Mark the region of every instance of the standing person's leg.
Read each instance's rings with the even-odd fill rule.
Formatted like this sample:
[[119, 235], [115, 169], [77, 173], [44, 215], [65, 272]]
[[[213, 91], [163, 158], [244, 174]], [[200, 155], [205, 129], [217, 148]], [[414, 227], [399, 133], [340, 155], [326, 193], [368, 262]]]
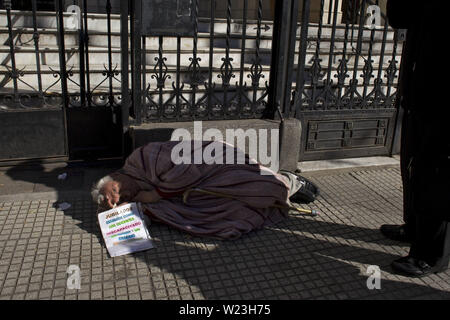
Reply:
[[412, 177], [411, 173], [412, 167], [412, 163], [414, 160], [414, 145], [415, 141], [413, 132], [413, 118], [412, 113], [406, 109], [403, 123], [406, 133], [400, 144], [405, 147], [401, 149], [400, 161], [401, 163], [401, 171], [403, 190], [403, 212], [404, 228], [407, 235], [410, 239], [414, 236], [416, 219], [415, 214], [412, 193]]
[[410, 166], [410, 195], [411, 207], [414, 217], [408, 215], [408, 219], [414, 219], [414, 235], [408, 256], [397, 260], [392, 263], [393, 270], [413, 276], [421, 276], [433, 272], [441, 272], [448, 268], [450, 244], [448, 217], [449, 210], [448, 201], [450, 179], [449, 174], [449, 160], [446, 147], [446, 141], [445, 137], [446, 131], [445, 117], [434, 116], [433, 114], [422, 112], [413, 118], [415, 148], [417, 148]]
[[403, 117], [402, 124], [400, 158], [400, 165], [403, 190], [403, 216], [404, 224], [400, 225], [382, 225], [380, 230], [387, 238], [398, 241], [406, 242], [410, 242], [414, 236], [415, 228], [415, 221], [416, 223], [412, 193], [412, 177], [411, 173], [412, 167], [414, 144], [412, 114], [409, 110], [405, 110]]
[[434, 272], [434, 273], [445, 271], [448, 267], [450, 256], [450, 223], [424, 215], [417, 215], [415, 238], [412, 243], [408, 257], [400, 258], [392, 263], [392, 266], [395, 271], [414, 276], [422, 276]]
[[447, 268], [449, 260], [449, 251], [450, 231], [448, 227], [448, 222], [428, 217], [425, 215], [417, 216], [417, 222], [416, 237], [411, 246], [409, 255], [415, 257], [422, 259], [432, 266], [434, 266], [438, 269], [435, 271], [440, 271]]

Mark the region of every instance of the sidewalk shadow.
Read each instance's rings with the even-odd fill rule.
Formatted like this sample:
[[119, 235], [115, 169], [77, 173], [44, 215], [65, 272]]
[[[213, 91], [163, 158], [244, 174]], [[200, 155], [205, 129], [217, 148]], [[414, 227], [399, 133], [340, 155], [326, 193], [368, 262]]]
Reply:
[[[44, 165], [42, 161], [24, 161], [20, 165], [12, 167], [5, 171], [6, 175], [13, 180], [27, 182], [34, 184], [33, 189], [30, 195], [42, 192], [56, 192], [56, 200], [52, 204], [53, 208], [63, 211], [65, 216], [69, 217], [77, 221], [76, 226], [88, 233], [95, 234], [100, 242], [102, 239], [101, 234], [98, 229], [96, 215], [88, 210], [81, 210], [77, 205], [78, 200], [91, 199], [89, 188], [95, 180], [100, 178], [104, 175], [114, 170], [108, 167], [104, 168], [95, 168], [95, 170], [90, 170], [91, 168], [78, 165], [70, 165], [54, 167]], [[70, 232], [73, 224], [69, 226], [64, 225], [63, 234]], [[59, 208], [62, 203], [68, 203], [70, 207], [63, 210]], [[58, 179], [58, 175], [66, 174], [65, 179]]]
[[[162, 224], [152, 223], [149, 229], [157, 248], [133, 254], [134, 258], [145, 263], [149, 270], [146, 276], [150, 277], [151, 289], [155, 292], [162, 290], [170, 297], [182, 296], [184, 292], [192, 293], [194, 289], [206, 299], [412, 299], [417, 298], [450, 299], [450, 292], [430, 287], [407, 278], [396, 280], [386, 279], [383, 275], [392, 273], [388, 264], [399, 256], [385, 252], [343, 243], [354, 240], [374, 244], [392, 244], [384, 240], [377, 230], [309, 219], [291, 215], [288, 219], [274, 226], [250, 233], [237, 240], [222, 241], [193, 237]], [[36, 183], [36, 191], [57, 190], [56, 205], [61, 202], [74, 200], [70, 193], [91, 184], [103, 175], [102, 171], [88, 184], [81, 168], [57, 168], [46, 170], [42, 163], [33, 162], [33, 168], [15, 167], [5, 172], [13, 180]], [[64, 211], [64, 215], [78, 221], [77, 227], [96, 236], [101, 246], [104, 247], [102, 236], [96, 223], [95, 206], [79, 209], [76, 204]], [[105, 277], [103, 281], [114, 282], [141, 276], [133, 267], [128, 256], [111, 258], [115, 267], [111, 277]], [[360, 265], [379, 265], [382, 275], [380, 290], [368, 290], [366, 277]], [[58, 174], [68, 173], [67, 180], [58, 180]], [[62, 233], [73, 234], [73, 225]], [[334, 242], [322, 237], [345, 239]], [[85, 196], [90, 198], [89, 190], [85, 190], [84, 202]], [[105, 168], [105, 174], [113, 170]]]
[[[166, 290], [170, 298], [170, 292], [183, 291], [176, 288], [177, 281], [184, 281], [190, 287], [197, 288], [205, 299], [368, 299], [412, 299], [432, 297], [436, 299], [450, 299], [450, 292], [441, 290], [417, 283], [408, 278], [402, 278], [398, 281], [385, 278], [386, 274], [393, 274], [388, 264], [399, 256], [384, 252], [327, 241], [296, 234], [288, 222], [283, 222], [274, 227], [252, 232], [236, 240], [229, 241], [211, 240], [205, 238], [191, 237], [183, 233], [158, 223], [152, 223], [150, 230], [157, 247], [148, 251], [134, 254], [135, 258], [145, 262], [150, 270], [150, 277], [163, 277], [167, 274], [174, 274], [174, 280], [157, 280], [152, 282], [156, 289]], [[379, 265], [381, 272], [381, 290], [370, 290], [367, 286], [368, 274], [361, 270], [361, 265]], [[126, 257], [115, 257], [115, 264], [123, 266], [110, 281], [115, 281], [135, 276], [131, 267], [127, 269]], [[345, 230], [346, 225], [338, 225], [346, 233], [358, 231], [362, 234], [370, 229], [354, 227]], [[310, 225], [316, 225], [318, 234], [325, 223], [309, 220]], [[301, 219], [293, 216], [287, 219]]]

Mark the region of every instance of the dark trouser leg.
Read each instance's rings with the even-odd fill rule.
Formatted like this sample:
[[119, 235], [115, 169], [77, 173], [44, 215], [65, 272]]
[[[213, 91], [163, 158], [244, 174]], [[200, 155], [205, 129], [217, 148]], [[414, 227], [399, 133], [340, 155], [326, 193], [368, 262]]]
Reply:
[[412, 115], [408, 110], [405, 110], [402, 122], [401, 142], [400, 159], [401, 172], [403, 188], [403, 218], [405, 225], [405, 229], [408, 234], [414, 235], [415, 229], [415, 215], [413, 203], [412, 192], [411, 167], [413, 158], [413, 151], [414, 143]]
[[439, 270], [444, 270], [448, 267], [450, 255], [450, 223], [442, 220], [420, 215], [422, 216], [417, 216], [415, 237], [410, 249], [409, 255], [415, 258], [423, 260], [432, 266], [435, 266]]

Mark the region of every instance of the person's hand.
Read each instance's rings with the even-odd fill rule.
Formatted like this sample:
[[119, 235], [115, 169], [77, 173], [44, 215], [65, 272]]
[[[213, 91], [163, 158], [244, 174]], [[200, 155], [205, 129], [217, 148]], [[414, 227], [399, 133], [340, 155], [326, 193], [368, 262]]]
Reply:
[[114, 181], [110, 181], [105, 184], [101, 191], [104, 197], [104, 202], [103, 200], [102, 206], [104, 206], [110, 209], [113, 208], [119, 203], [120, 199], [120, 185], [118, 182]]

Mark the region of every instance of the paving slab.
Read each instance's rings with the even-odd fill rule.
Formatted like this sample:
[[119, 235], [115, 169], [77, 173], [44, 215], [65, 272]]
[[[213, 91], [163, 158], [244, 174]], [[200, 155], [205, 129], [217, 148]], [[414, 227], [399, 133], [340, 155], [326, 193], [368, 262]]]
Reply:
[[[316, 182], [321, 189], [321, 195], [313, 204], [300, 206], [318, 209], [321, 214], [317, 217], [306, 217], [291, 211], [289, 218], [276, 225], [252, 232], [235, 241], [222, 241], [193, 237], [162, 224], [152, 223], [149, 228], [157, 248], [143, 252], [113, 258], [109, 257], [96, 224], [96, 208], [89, 197], [89, 187], [95, 179], [104, 175], [112, 168], [77, 168], [78, 175], [69, 176], [66, 186], [60, 188], [61, 183], [54, 177], [62, 168], [25, 173], [2, 171], [0, 182], [8, 184], [0, 195], [0, 300], [44, 299], [86, 300], [90, 299], [199, 300], [236, 300], [259, 299], [281, 300], [314, 299], [450, 299], [450, 271], [417, 279], [394, 274], [390, 266], [391, 261], [408, 253], [408, 246], [385, 239], [378, 230], [382, 223], [402, 223], [402, 189], [399, 167], [391, 166], [305, 172], [305, 176]], [[381, 288], [370, 290], [367, 285], [368, 276], [367, 269], [371, 265], [379, 266], [381, 274]], [[79, 290], [68, 285], [70, 265], [80, 269], [81, 279]], [[69, 202], [72, 206], [63, 212], [54, 204], [63, 200]], [[8, 188], [13, 182], [33, 184], [33, 188]]]

